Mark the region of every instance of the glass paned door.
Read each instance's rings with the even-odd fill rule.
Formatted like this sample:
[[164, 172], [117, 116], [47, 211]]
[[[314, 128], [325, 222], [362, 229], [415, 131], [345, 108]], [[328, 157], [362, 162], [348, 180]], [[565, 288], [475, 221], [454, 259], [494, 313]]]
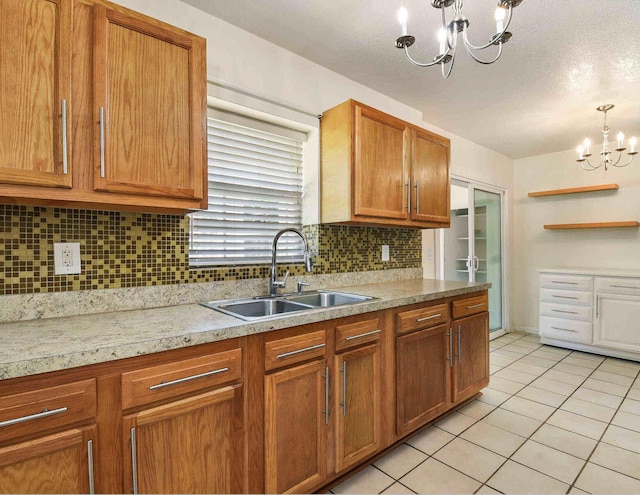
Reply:
[[442, 231], [440, 256], [441, 276], [446, 280], [489, 282], [493, 287], [489, 289], [490, 331], [502, 330], [503, 325], [503, 304], [502, 283], [503, 275], [502, 244], [503, 228], [502, 221], [503, 193], [490, 191], [477, 185], [457, 180], [452, 180], [451, 189], [451, 227]]

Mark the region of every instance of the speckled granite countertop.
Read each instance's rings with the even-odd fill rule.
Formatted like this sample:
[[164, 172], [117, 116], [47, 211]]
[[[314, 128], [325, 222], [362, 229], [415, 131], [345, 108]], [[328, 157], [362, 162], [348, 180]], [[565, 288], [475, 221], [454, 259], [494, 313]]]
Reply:
[[371, 296], [379, 299], [348, 306], [316, 309], [256, 322], [246, 322], [196, 304], [190, 304], [148, 309], [33, 320], [0, 324], [0, 379], [7, 379], [109, 361], [248, 335], [336, 318], [353, 315], [488, 289], [490, 284], [444, 281], [425, 279], [414, 279], [401, 281], [346, 287], [339, 289], [348, 292]]

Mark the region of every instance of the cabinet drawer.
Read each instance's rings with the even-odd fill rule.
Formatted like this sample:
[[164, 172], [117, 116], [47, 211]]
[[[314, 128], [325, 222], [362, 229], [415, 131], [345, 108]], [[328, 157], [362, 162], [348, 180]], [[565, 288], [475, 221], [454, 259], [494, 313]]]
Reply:
[[615, 293], [633, 295], [640, 295], [640, 278], [607, 278], [597, 277], [595, 281], [596, 292]]
[[591, 292], [556, 289], [542, 288], [540, 291], [540, 296], [541, 302], [545, 302], [571, 305], [592, 306], [593, 302], [593, 296]]
[[568, 320], [544, 316], [540, 316], [540, 334], [544, 337], [575, 342], [586, 343], [590, 344], [592, 340], [592, 323], [574, 320]]
[[326, 332], [323, 330], [276, 340], [265, 343], [265, 370], [270, 370], [311, 359], [325, 356], [326, 352]]
[[91, 419], [96, 416], [96, 385], [95, 378], [53, 387], [38, 389], [18, 394], [4, 396], [0, 397], [0, 442], [22, 436], [36, 431], [41, 432], [62, 426], [70, 425]]
[[366, 343], [379, 341], [382, 330], [381, 323], [379, 318], [373, 318], [354, 323], [337, 326], [335, 335], [336, 343], [336, 352]]
[[457, 300], [452, 302], [453, 316], [453, 320], [482, 312], [488, 311], [488, 297], [485, 293], [485, 295]]
[[541, 287], [585, 291], [591, 291], [593, 287], [593, 277], [585, 276], [573, 275], [555, 274], [545, 273], [540, 275], [540, 281]]
[[449, 309], [448, 304], [438, 304], [440, 305], [431, 306], [414, 310], [400, 312], [396, 314], [396, 331], [397, 335], [401, 335], [413, 330], [435, 326], [449, 321]]
[[541, 314], [547, 316], [566, 319], [588, 321], [592, 321], [592, 306], [581, 306], [562, 304], [546, 303], [542, 302], [540, 306]]
[[122, 374], [122, 408], [126, 409], [164, 399], [241, 379], [242, 372], [242, 349], [235, 349], [227, 351], [151, 367]]

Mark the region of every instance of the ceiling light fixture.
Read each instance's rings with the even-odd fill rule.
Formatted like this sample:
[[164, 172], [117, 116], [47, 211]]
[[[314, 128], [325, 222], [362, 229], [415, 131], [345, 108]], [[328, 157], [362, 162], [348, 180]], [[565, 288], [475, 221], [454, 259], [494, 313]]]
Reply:
[[607, 104], [597, 107], [596, 111], [604, 112], [604, 126], [601, 132], [603, 136], [602, 150], [600, 153], [600, 160], [599, 164], [595, 165], [590, 162], [589, 157], [593, 155], [590, 150], [591, 142], [587, 137], [582, 144], [578, 147], [579, 159], [577, 160], [583, 169], [588, 171], [592, 171], [604, 166], [605, 172], [609, 166], [621, 167], [625, 167], [631, 163], [637, 153], [636, 149], [637, 139], [633, 137], [629, 139], [630, 151], [627, 153], [630, 157], [629, 161], [621, 166], [619, 163], [622, 157], [622, 152], [626, 150], [624, 143], [624, 134], [620, 131], [617, 136], [617, 141], [615, 150], [618, 154], [617, 159], [613, 162], [612, 153], [609, 147], [608, 138], [610, 130], [607, 124], [606, 116], [608, 111], [615, 107], [613, 104]]
[[[442, 26], [436, 36], [439, 42], [439, 53], [431, 62], [421, 63], [411, 57], [408, 48], [415, 43], [415, 37], [408, 34], [407, 27], [408, 13], [405, 7], [401, 7], [398, 13], [398, 19], [401, 25], [401, 36], [394, 42], [397, 48], [404, 49], [407, 59], [413, 64], [420, 67], [427, 67], [440, 64], [443, 78], [448, 78], [451, 73], [454, 64], [458, 38], [458, 33], [462, 33], [463, 44], [468, 54], [477, 62], [487, 65], [496, 62], [501, 55], [503, 44], [509, 41], [512, 36], [507, 30], [511, 20], [513, 8], [519, 5], [524, 0], [499, 0], [495, 15], [496, 23], [496, 34], [492, 36], [488, 43], [476, 46], [469, 42], [467, 32], [469, 21], [462, 13], [463, 0], [431, 0], [431, 5], [435, 8], [440, 9], [442, 14]], [[488, 48], [492, 46], [498, 46], [497, 56], [490, 60], [483, 60], [477, 57], [475, 53]], [[446, 8], [453, 6], [453, 18], [447, 23]], [[446, 72], [445, 66], [450, 63]]]

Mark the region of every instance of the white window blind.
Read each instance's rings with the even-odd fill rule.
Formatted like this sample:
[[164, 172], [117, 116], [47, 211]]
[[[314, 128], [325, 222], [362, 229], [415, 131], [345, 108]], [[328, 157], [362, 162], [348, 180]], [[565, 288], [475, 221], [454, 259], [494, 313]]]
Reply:
[[[208, 122], [208, 210], [192, 213], [191, 221], [190, 266], [263, 263], [271, 261], [271, 245], [276, 232], [287, 227], [300, 227], [302, 223], [302, 169], [305, 133], [258, 121], [251, 118], [209, 109]], [[302, 244], [297, 236], [284, 235], [278, 243], [278, 261], [286, 262], [301, 261]]]

